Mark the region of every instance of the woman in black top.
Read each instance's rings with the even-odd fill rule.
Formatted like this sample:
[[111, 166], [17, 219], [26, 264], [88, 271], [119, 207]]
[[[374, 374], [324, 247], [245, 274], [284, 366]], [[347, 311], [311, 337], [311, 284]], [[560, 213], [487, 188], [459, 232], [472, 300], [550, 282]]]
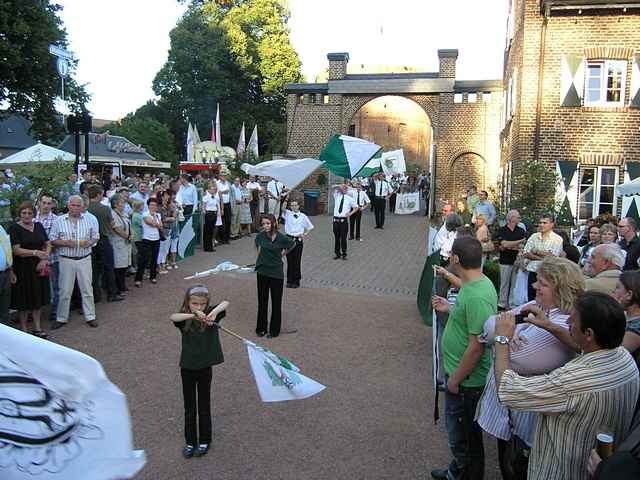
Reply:
[[39, 222], [34, 222], [34, 208], [32, 202], [23, 202], [18, 209], [20, 220], [9, 228], [9, 232], [14, 259], [13, 270], [17, 279], [11, 293], [11, 307], [19, 312], [20, 327], [23, 331], [27, 331], [27, 316], [30, 311], [34, 325], [33, 334], [45, 339], [48, 335], [41, 329], [41, 308], [50, 303], [50, 296], [48, 260], [51, 249], [45, 229]]
[[[289, 250], [295, 246], [295, 242], [278, 231], [278, 223], [273, 215], [262, 215], [261, 221], [262, 231], [256, 236], [255, 243], [258, 254], [255, 270], [257, 275], [258, 308], [256, 334], [261, 337], [268, 333], [268, 338], [276, 337], [280, 334], [281, 322], [281, 313], [282, 295], [284, 279], [283, 258]], [[272, 309], [271, 321], [269, 325], [267, 318], [269, 295], [271, 293]]]

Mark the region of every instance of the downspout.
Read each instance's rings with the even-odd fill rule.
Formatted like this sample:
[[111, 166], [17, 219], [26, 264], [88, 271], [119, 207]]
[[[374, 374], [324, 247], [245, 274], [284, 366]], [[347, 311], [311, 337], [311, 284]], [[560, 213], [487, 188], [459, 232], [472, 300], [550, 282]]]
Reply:
[[539, 160], [540, 141], [541, 106], [542, 102], [544, 78], [544, 56], [546, 41], [547, 26], [550, 13], [550, 7], [547, 5], [544, 12], [540, 43], [539, 60], [538, 64], [539, 72], [537, 97], [536, 106], [536, 112], [534, 136], [533, 156], [534, 162]]

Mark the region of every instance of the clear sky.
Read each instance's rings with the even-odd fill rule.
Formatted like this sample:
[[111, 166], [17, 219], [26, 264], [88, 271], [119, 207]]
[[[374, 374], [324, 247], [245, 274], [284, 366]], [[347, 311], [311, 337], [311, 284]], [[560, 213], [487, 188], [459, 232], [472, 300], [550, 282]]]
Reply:
[[[404, 65], [417, 67], [426, 71], [438, 71], [437, 48], [458, 48], [457, 79], [488, 79], [501, 78], [508, 0], [290, 0], [292, 41], [303, 63], [303, 73], [310, 81], [327, 66], [326, 53], [346, 50], [350, 55], [350, 63]], [[67, 29], [71, 49], [79, 60], [77, 76], [92, 95], [90, 108], [96, 118], [117, 119], [136, 109], [154, 96], [150, 85], [156, 73], [166, 61], [169, 44], [169, 33], [186, 8], [175, 0], [58, 0], [64, 8], [61, 15]]]

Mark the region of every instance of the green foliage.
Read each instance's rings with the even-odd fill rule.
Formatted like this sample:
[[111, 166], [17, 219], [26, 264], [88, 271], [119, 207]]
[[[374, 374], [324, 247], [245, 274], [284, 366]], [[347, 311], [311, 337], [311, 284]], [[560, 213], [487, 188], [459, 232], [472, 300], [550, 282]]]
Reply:
[[220, 105], [222, 128], [222, 144], [233, 147], [237, 145], [238, 137], [243, 121], [249, 133], [257, 123], [260, 131], [260, 152], [264, 155], [286, 152], [286, 83], [300, 81], [300, 61], [289, 41], [288, 11], [281, 0], [222, 0], [216, 1], [194, 1], [170, 34], [171, 44], [168, 59], [154, 79], [153, 88], [159, 99], [143, 106], [135, 113], [135, 117], [151, 117], [168, 126], [175, 137], [175, 152], [183, 159], [185, 149], [187, 121], [197, 124], [202, 140], [210, 136], [211, 120], [215, 118], [216, 104]]
[[173, 168], [177, 168], [177, 157], [175, 151], [175, 139], [168, 126], [152, 118], [147, 118], [133, 115], [129, 115], [123, 119], [124, 120], [106, 125], [99, 130], [103, 132], [109, 132], [113, 135], [117, 135], [125, 137], [133, 143], [142, 145], [153, 156], [159, 161], [170, 162]]
[[562, 205], [558, 205], [555, 199], [555, 192], [562, 180], [550, 166], [540, 161], [527, 161], [514, 176], [512, 192], [509, 208], [519, 210], [524, 223], [529, 226], [537, 224], [539, 215], [544, 212], [557, 213]]
[[[61, 138], [63, 128], [54, 106], [54, 99], [61, 93], [61, 83], [56, 68], [56, 58], [48, 52], [49, 43], [65, 48], [67, 47], [66, 31], [57, 13], [62, 7], [47, 0], [0, 0], [0, 56], [3, 66], [0, 70], [0, 104], [7, 105], [9, 111], [27, 115], [33, 123], [33, 132], [40, 141], [50, 141]], [[65, 80], [65, 96], [72, 112], [77, 113], [90, 98], [83, 87], [77, 84], [72, 75], [78, 62], [71, 62], [70, 67], [70, 74]]]
[[73, 162], [64, 161], [60, 158], [45, 166], [34, 163], [14, 168], [14, 179], [8, 183], [11, 189], [1, 190], [0, 197], [5, 200], [9, 200], [10, 204], [12, 218], [16, 218], [19, 205], [24, 201], [31, 201], [35, 203], [41, 194], [46, 192], [55, 198], [58, 202], [60, 206], [65, 199], [65, 187], [67, 184], [69, 175], [73, 173]]

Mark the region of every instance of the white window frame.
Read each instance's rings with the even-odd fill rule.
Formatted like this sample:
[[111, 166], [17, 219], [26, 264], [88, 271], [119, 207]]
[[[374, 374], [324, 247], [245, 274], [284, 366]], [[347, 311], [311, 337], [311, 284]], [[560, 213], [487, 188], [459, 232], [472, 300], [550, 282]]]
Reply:
[[455, 104], [459, 104], [463, 103], [463, 93], [454, 93], [454, 102]]
[[469, 103], [477, 103], [478, 99], [478, 95], [477, 92], [468, 92], [467, 97], [468, 104]]
[[[615, 173], [613, 185], [604, 185], [615, 187], [619, 182], [619, 168], [615, 166], [606, 166], [582, 165], [580, 166], [577, 190], [577, 202], [576, 213], [579, 222], [590, 218], [594, 218], [598, 216], [601, 202], [601, 188], [603, 185], [601, 184], [602, 172], [604, 170], [613, 170]], [[593, 203], [590, 216], [585, 217], [580, 217], [581, 208], [580, 197], [580, 192], [582, 184], [583, 171], [588, 169], [591, 170], [595, 170], [595, 181], [593, 187], [594, 190]], [[618, 203], [614, 194], [611, 214], [616, 215]]]
[[[599, 60], [593, 59], [588, 61], [585, 69], [584, 106], [601, 107], [615, 107], [624, 106], [626, 85], [627, 69], [627, 61], [623, 60]], [[611, 66], [620, 68], [622, 72], [621, 79], [621, 92], [619, 101], [606, 101], [607, 94], [608, 72]], [[589, 75], [590, 67], [596, 65], [600, 66], [601, 70], [600, 81], [600, 101], [589, 101]]]

